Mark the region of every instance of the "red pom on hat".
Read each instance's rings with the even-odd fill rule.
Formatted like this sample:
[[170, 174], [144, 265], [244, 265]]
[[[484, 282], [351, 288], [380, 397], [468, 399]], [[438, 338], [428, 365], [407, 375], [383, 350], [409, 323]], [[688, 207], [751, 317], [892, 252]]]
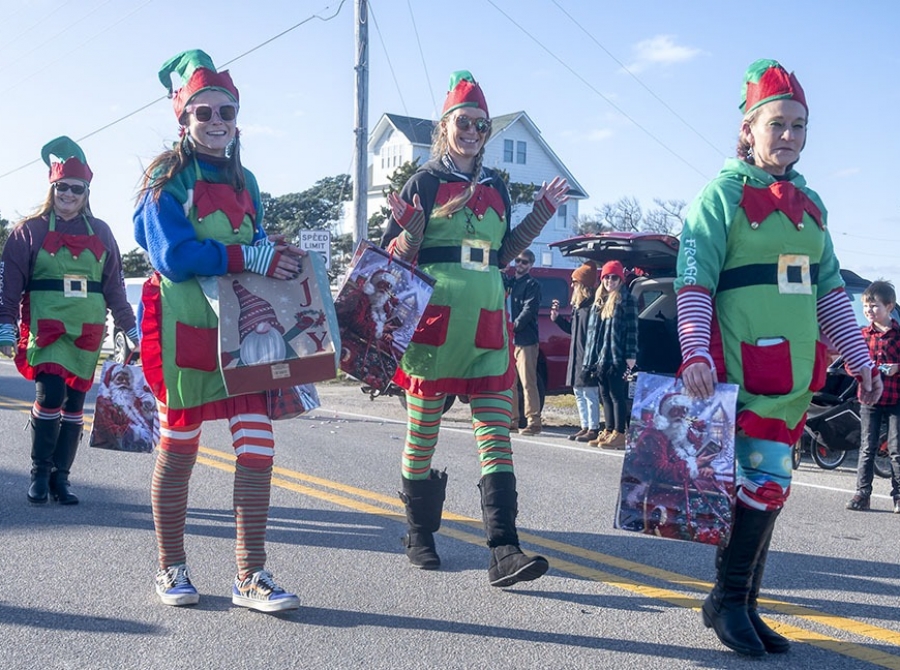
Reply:
[[442, 117], [453, 110], [462, 107], [475, 107], [483, 110], [488, 118], [490, 117], [483, 91], [470, 72], [466, 70], [460, 70], [451, 74], [449, 88], [442, 112]]

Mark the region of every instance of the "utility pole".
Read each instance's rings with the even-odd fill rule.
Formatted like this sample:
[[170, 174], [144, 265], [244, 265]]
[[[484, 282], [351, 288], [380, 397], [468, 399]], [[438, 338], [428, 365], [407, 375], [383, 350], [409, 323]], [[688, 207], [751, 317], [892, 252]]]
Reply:
[[367, 211], [367, 152], [368, 130], [367, 122], [368, 114], [368, 39], [367, 0], [355, 0], [355, 32], [356, 42], [355, 81], [356, 100], [355, 115], [355, 141], [353, 191], [354, 225], [354, 244], [368, 238]]

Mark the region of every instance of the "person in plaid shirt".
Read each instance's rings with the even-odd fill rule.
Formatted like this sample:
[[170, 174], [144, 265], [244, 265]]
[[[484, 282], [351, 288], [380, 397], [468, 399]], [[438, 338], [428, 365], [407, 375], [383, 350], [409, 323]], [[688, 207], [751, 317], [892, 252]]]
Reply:
[[869, 322], [862, 330], [872, 358], [884, 376], [884, 390], [879, 401], [873, 405], [861, 404], [861, 445], [857, 469], [857, 492], [846, 506], [848, 510], [861, 511], [869, 510], [874, 470], [874, 459], [880, 445], [882, 423], [886, 417], [888, 421], [888, 446], [891, 464], [891, 493], [893, 500], [893, 512], [900, 515], [900, 454], [898, 450], [898, 431], [900, 427], [900, 375], [897, 374], [900, 362], [900, 324], [891, 317], [896, 301], [894, 286], [887, 281], [879, 280], [872, 283], [862, 295], [864, 313]]

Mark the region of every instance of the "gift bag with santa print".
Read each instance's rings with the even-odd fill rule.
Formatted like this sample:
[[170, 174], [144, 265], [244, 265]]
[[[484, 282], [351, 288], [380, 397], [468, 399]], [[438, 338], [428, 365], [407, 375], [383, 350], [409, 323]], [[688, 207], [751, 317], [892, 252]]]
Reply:
[[155, 399], [149, 386], [146, 382], [140, 366], [105, 361], [102, 368], [89, 442], [91, 447], [130, 452], [151, 453], [160, 440], [160, 423]]
[[335, 378], [340, 347], [340, 340], [329, 283], [323, 260], [317, 252], [303, 256], [299, 277], [289, 280], [279, 280], [248, 272], [205, 278], [200, 282], [208, 301], [219, 317], [219, 356], [225, 387], [229, 395], [252, 393]]
[[614, 525], [620, 529], [652, 535], [716, 545], [727, 540], [731, 530], [735, 493], [734, 435], [738, 386], [733, 384], [717, 384], [714, 396], [704, 400], [691, 397], [684, 392], [682, 382], [671, 377], [638, 372]]
[[433, 277], [394, 257], [390, 253], [367, 241], [363, 241], [357, 248], [335, 302], [342, 344], [340, 367], [346, 373], [376, 390], [384, 390], [390, 383], [432, 294], [435, 281]]

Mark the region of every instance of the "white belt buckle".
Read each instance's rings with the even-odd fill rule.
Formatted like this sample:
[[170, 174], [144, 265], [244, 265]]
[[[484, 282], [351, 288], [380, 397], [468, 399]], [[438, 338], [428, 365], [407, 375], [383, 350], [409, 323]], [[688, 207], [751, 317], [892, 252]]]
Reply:
[[[490, 271], [490, 258], [491, 244], [489, 240], [463, 239], [461, 245], [461, 265], [463, 269], [484, 272]], [[472, 249], [481, 249], [481, 260], [477, 261], [472, 259]]]
[[64, 296], [68, 298], [86, 298], [88, 293], [87, 286], [88, 282], [86, 276], [69, 275], [65, 275], [63, 279]]
[[780, 254], [778, 260], [777, 280], [779, 293], [784, 294], [799, 294], [812, 295], [812, 290], [809, 256], [800, 254]]

